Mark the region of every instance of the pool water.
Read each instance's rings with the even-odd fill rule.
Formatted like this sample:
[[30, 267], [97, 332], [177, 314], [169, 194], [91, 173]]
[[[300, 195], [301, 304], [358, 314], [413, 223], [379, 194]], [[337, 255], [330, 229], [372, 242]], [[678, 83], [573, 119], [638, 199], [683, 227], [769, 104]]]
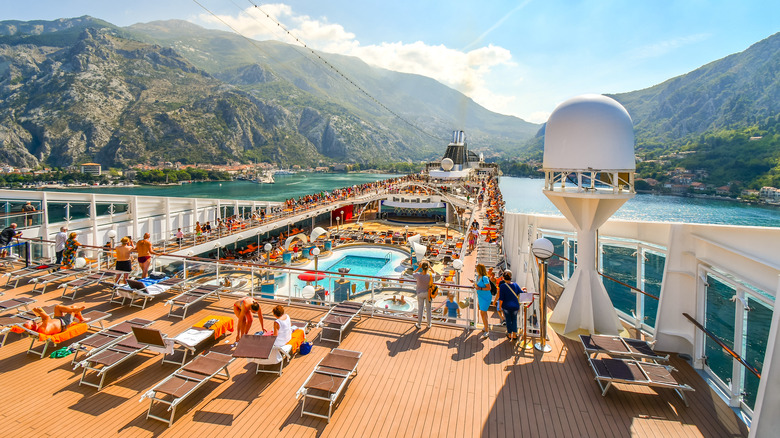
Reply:
[[[341, 267], [349, 269], [348, 275], [363, 275], [383, 277], [400, 277], [404, 270], [400, 263], [409, 256], [408, 254], [400, 250], [369, 245], [358, 245], [334, 249], [333, 254], [326, 258], [319, 258], [318, 271], [338, 272]], [[356, 293], [360, 293], [370, 287], [370, 283], [356, 279], [351, 279]], [[309, 283], [316, 286], [321, 286], [328, 290], [334, 290], [333, 279], [325, 279], [321, 281]], [[308, 283], [298, 279], [294, 274], [293, 279], [293, 294], [303, 289]], [[313, 261], [302, 268], [313, 271]], [[283, 279], [277, 279], [279, 287], [285, 283]]]
[[385, 265], [389, 263], [390, 259], [371, 257], [356, 255], [347, 255], [328, 267], [327, 270], [330, 271], [335, 272], [342, 268], [348, 268], [350, 274], [369, 275], [376, 275]]

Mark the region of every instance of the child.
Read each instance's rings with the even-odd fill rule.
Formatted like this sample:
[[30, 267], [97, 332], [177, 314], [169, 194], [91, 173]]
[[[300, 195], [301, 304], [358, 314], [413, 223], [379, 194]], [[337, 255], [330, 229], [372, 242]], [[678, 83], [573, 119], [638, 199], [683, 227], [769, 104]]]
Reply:
[[460, 317], [460, 307], [458, 303], [454, 301], [456, 295], [452, 292], [448, 292], [448, 300], [445, 304], [447, 309], [447, 322], [455, 322], [454, 319]]

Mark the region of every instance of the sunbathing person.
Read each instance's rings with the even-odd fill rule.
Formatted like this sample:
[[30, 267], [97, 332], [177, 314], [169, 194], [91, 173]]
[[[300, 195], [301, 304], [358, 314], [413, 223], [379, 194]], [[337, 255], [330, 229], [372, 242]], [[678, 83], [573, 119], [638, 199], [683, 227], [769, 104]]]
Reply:
[[252, 323], [252, 311], [256, 312], [260, 321], [263, 332], [265, 332], [263, 315], [258, 302], [250, 297], [246, 297], [234, 303], [234, 312], [237, 318], [237, 323], [236, 334], [237, 332], [236, 342], [240, 341], [241, 337], [249, 333]]
[[35, 314], [41, 318], [41, 322], [37, 323], [30, 321], [24, 323], [24, 327], [42, 334], [50, 335], [60, 333], [66, 330], [74, 321], [78, 323], [89, 321], [89, 318], [85, 318], [80, 314], [85, 308], [85, 306], [74, 306], [56, 305], [54, 309], [54, 318], [50, 317], [42, 308], [38, 307], [32, 309]]

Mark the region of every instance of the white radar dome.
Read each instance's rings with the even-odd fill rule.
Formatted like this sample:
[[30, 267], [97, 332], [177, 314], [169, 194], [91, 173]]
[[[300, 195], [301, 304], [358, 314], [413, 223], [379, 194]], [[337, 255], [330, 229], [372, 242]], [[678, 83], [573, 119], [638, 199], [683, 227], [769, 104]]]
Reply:
[[586, 170], [635, 170], [634, 135], [632, 120], [626, 109], [614, 99], [600, 95], [588, 94], [575, 97], [560, 104], [549, 117], [545, 130], [545, 135], [543, 165], [543, 169]]
[[453, 160], [449, 158], [444, 158], [441, 162], [441, 166], [443, 170], [448, 171], [449, 171], [453, 168], [454, 164]]

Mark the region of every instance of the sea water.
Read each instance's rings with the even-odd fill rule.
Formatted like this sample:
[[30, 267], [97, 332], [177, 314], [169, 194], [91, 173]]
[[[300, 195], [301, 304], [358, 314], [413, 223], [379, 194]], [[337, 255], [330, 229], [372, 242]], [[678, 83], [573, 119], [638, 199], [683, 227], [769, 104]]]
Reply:
[[[616, 219], [661, 222], [675, 222], [780, 227], [780, 208], [771, 206], [750, 205], [734, 201], [713, 199], [645, 194], [638, 194], [623, 205], [612, 217]], [[506, 205], [506, 211], [533, 214], [562, 215], [543, 193], [544, 179], [501, 177], [500, 186]]]
[[[362, 173], [336, 174], [316, 173], [299, 173], [294, 175], [276, 177], [276, 184], [259, 184], [247, 181], [204, 182], [171, 186], [101, 187], [82, 189], [70, 188], [66, 191], [134, 195], [280, 201], [316, 192], [330, 190], [395, 177], [401, 175]], [[617, 219], [668, 222], [701, 223], [780, 227], [780, 207], [750, 205], [733, 201], [687, 197], [644, 194], [638, 194], [617, 211], [613, 217]], [[508, 212], [560, 215], [558, 211], [542, 192], [544, 181], [540, 179], [501, 177], [500, 184]]]

